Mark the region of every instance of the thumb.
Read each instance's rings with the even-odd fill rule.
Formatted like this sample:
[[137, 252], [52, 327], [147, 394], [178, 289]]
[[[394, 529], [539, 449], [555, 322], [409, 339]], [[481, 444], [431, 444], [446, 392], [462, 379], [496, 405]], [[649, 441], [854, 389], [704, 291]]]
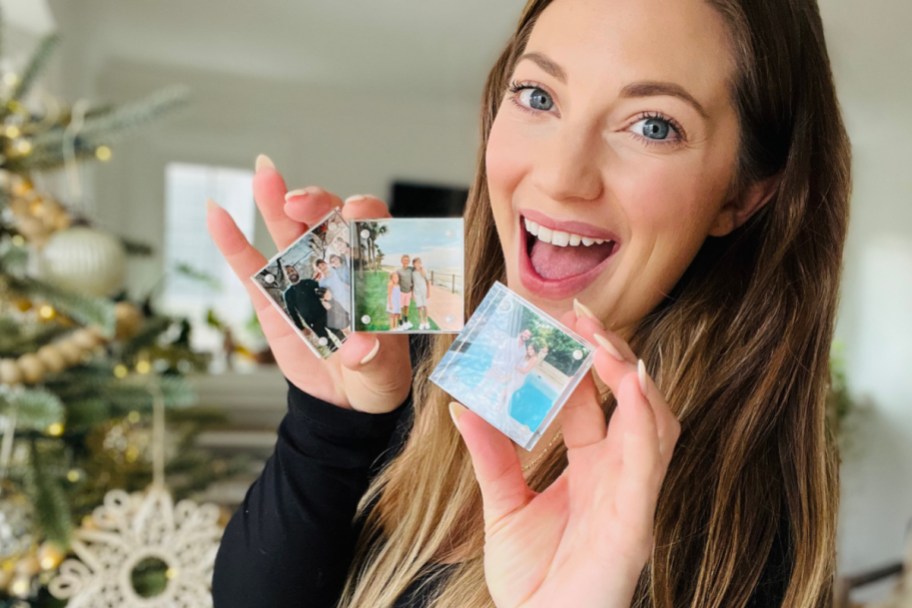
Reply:
[[533, 498], [534, 494], [525, 481], [518, 456], [512, 442], [505, 436], [477, 415], [458, 403], [452, 402], [450, 406], [450, 413], [467, 447], [480, 488], [482, 496], [486, 529], [524, 506]]

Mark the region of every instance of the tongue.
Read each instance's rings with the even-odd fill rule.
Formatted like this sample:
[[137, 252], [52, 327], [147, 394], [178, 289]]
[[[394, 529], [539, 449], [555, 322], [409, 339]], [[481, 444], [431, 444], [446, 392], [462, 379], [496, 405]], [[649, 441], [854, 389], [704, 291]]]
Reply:
[[536, 240], [529, 255], [533, 268], [542, 278], [550, 280], [558, 280], [585, 273], [595, 267], [610, 255], [614, 246], [614, 242], [607, 242], [600, 245], [559, 247]]

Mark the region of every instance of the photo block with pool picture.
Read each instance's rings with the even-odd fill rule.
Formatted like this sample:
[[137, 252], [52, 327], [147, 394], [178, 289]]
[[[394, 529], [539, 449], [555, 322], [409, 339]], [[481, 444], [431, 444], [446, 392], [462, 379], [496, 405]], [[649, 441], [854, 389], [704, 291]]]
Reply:
[[261, 269], [251, 277], [253, 281], [281, 313], [305, 342], [319, 357], [327, 358], [339, 348], [351, 331], [351, 315], [350, 228], [338, 211], [333, 211], [283, 251], [279, 252]]
[[431, 375], [430, 380], [506, 435], [527, 451], [532, 449], [592, 364], [593, 347], [581, 338], [501, 284], [496, 282]]
[[390, 218], [392, 219], [354, 221], [352, 227], [352, 249], [354, 330], [366, 332], [457, 333], [464, 327], [464, 243], [462, 218]]

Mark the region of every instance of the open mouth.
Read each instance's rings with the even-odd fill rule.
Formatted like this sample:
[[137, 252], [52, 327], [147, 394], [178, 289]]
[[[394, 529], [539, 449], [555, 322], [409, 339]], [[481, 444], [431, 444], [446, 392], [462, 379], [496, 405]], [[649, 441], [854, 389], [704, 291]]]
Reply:
[[[521, 267], [524, 283], [533, 290], [552, 297], [561, 297], [585, 287], [592, 278], [601, 271], [603, 267], [619, 248], [617, 237], [583, 223], [571, 222], [556, 222], [534, 212], [527, 212], [519, 217], [522, 250], [525, 254]], [[535, 219], [528, 216], [535, 214]]]

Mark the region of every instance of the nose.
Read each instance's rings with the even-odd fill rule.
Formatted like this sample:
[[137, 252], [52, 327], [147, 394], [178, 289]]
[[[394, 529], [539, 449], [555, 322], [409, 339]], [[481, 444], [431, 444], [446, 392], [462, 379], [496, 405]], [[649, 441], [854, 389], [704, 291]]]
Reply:
[[598, 199], [602, 194], [604, 186], [601, 168], [600, 148], [598, 144], [600, 137], [599, 130], [593, 126], [584, 124], [576, 125], [565, 122], [555, 131], [553, 136], [546, 141], [542, 141], [536, 157], [534, 181], [541, 190], [551, 198], [558, 201], [590, 201]]

